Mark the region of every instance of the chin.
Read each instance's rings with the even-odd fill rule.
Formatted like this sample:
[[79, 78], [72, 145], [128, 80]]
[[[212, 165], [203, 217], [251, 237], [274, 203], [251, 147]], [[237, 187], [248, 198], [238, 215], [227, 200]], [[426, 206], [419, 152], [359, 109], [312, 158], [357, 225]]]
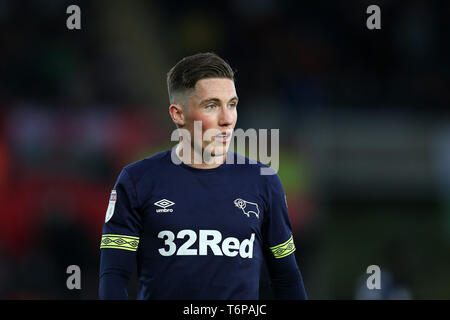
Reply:
[[215, 147], [211, 153], [211, 156], [216, 157], [225, 155], [228, 151], [228, 146], [226, 147], [222, 147], [223, 146], [219, 147]]

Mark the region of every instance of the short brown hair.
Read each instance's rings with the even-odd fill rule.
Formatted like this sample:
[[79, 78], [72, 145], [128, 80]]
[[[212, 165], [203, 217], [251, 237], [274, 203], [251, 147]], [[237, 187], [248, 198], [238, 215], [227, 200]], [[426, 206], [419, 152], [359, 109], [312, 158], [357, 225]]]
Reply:
[[213, 78], [227, 78], [234, 81], [234, 73], [235, 73], [227, 62], [214, 53], [209, 52], [205, 53], [200, 53], [185, 57], [181, 60], [173, 67], [170, 70], [167, 75], [167, 84], [170, 103], [173, 103], [173, 97], [174, 93], [182, 93], [194, 88], [197, 82], [202, 79]]

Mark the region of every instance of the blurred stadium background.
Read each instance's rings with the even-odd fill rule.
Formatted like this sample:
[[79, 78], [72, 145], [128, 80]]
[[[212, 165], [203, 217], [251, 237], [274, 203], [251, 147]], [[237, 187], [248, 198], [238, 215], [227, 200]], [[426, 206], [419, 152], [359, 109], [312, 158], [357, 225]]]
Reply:
[[[416, 299], [450, 299], [450, 174], [449, 69], [450, 1], [278, 1], [272, 0], [188, 1], [183, 4], [173, 1], [25, 1], [1, 0], [0, 10], [0, 299], [97, 299], [100, 235], [110, 192], [122, 166], [171, 147], [170, 134], [174, 128], [169, 118], [165, 76], [170, 67], [182, 57], [201, 51], [214, 51], [230, 62], [237, 71], [237, 90], [240, 97], [238, 128], [280, 128], [280, 174], [285, 187], [297, 246], [297, 255], [309, 297], [313, 299], [407, 298]], [[367, 266], [379, 264], [382, 274], [382, 291], [364, 291]], [[82, 273], [82, 290], [69, 291], [66, 287], [66, 267], [72, 264], [80, 265]], [[366, 9], [371, 3], [381, 6], [382, 30], [369, 31], [366, 27]], [[81, 7], [81, 30], [69, 31], [66, 27], [66, 7], [75, 3]], [[262, 297], [270, 297], [263, 279]]]

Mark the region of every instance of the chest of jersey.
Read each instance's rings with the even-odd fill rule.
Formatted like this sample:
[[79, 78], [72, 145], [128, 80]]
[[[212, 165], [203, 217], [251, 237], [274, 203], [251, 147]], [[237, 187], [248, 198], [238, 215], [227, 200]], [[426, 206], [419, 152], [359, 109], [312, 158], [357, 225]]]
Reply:
[[213, 179], [203, 176], [190, 179], [188, 184], [184, 181], [160, 181], [145, 203], [143, 215], [143, 222], [144, 238], [152, 239], [152, 243], [158, 243], [158, 251], [161, 256], [207, 255], [252, 258], [255, 241], [259, 243], [261, 239], [261, 232], [265, 211], [265, 205], [262, 196], [254, 186], [244, 181], [231, 185], [227, 184], [222, 180]]

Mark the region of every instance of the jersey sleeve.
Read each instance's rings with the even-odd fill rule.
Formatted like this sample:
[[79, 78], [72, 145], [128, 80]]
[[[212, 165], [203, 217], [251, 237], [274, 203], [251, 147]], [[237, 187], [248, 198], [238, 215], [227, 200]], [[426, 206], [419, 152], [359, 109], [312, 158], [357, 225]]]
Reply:
[[276, 299], [299, 299], [303, 300], [307, 299], [302, 277], [300, 270], [297, 263], [295, 254], [293, 254], [296, 250], [289, 217], [285, 193], [280, 179], [278, 175], [274, 173], [268, 182], [268, 188], [267, 205], [263, 230], [263, 250], [271, 281], [273, 292]]
[[268, 183], [268, 200], [265, 224], [264, 228], [265, 232], [264, 237], [265, 249], [269, 251], [272, 259], [281, 259], [295, 252], [295, 247], [289, 217], [285, 193], [281, 182], [279, 176], [275, 174], [271, 178]]
[[139, 213], [137, 195], [135, 186], [128, 172], [124, 169], [119, 176], [110, 197], [103, 227], [100, 247], [101, 251], [100, 260], [99, 299], [128, 299], [128, 293], [127, 288], [130, 277], [136, 269], [136, 251], [138, 250], [141, 231], [141, 217]]
[[136, 189], [126, 169], [123, 169], [111, 193], [102, 232], [101, 249], [115, 249], [131, 251], [137, 251], [139, 243], [139, 237], [141, 233], [141, 218], [138, 210]]

